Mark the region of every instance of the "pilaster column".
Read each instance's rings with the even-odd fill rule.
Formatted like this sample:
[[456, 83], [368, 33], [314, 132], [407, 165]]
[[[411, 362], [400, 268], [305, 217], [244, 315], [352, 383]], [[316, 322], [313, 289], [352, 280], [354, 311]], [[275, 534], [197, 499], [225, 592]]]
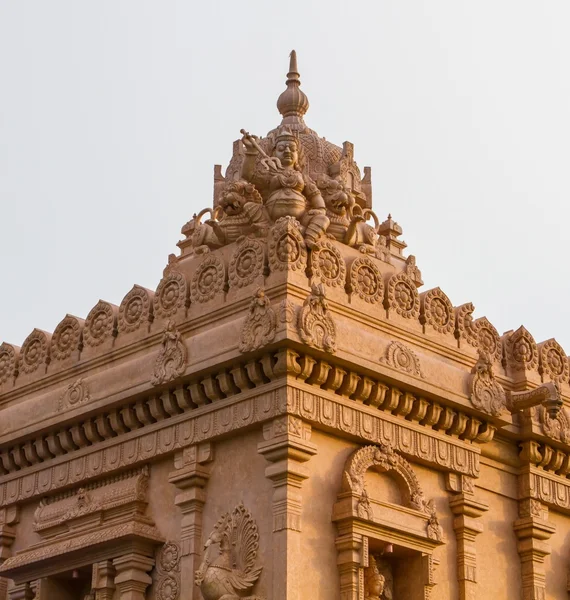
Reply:
[[337, 537], [336, 542], [336, 546], [338, 554], [337, 562], [340, 576], [340, 600], [364, 600], [364, 568], [369, 566], [368, 538], [359, 534], [353, 533], [347, 533]]
[[548, 508], [535, 499], [527, 498], [519, 501], [519, 517], [514, 523], [514, 530], [518, 539], [517, 549], [520, 556], [522, 577], [523, 600], [545, 600], [545, 581], [544, 558], [551, 552], [550, 545], [546, 543], [555, 531], [555, 527], [548, 522]]
[[200, 564], [203, 547], [202, 532], [203, 510], [207, 495], [205, 489], [208, 480], [210, 476], [208, 465], [214, 458], [213, 446], [209, 443], [204, 443], [186, 448], [175, 456], [174, 462], [175, 470], [169, 474], [169, 480], [179, 490], [175, 497], [175, 503], [182, 512], [180, 539], [181, 553], [180, 567], [181, 575], [181, 583], [180, 600], [189, 600], [202, 598], [197, 587], [194, 582], [194, 575]]
[[477, 563], [475, 539], [483, 530], [483, 526], [478, 520], [490, 507], [486, 504], [477, 500], [474, 493], [474, 483], [472, 479], [461, 475], [449, 474], [447, 478], [447, 488], [454, 494], [449, 501], [451, 510], [454, 515], [453, 528], [455, 532], [457, 543], [457, 568], [460, 600], [474, 600], [478, 599], [477, 586]]
[[[0, 509], [0, 565], [11, 556], [11, 548], [16, 536], [16, 531], [14, 526], [19, 522], [19, 508], [16, 504], [11, 506]], [[6, 600], [8, 587], [8, 579], [0, 577], [0, 600]]]
[[92, 588], [95, 592], [95, 600], [113, 600], [114, 591], [116, 587], [115, 582], [116, 570], [112, 561], [108, 560], [93, 564]]
[[297, 417], [288, 415], [279, 417], [264, 425], [263, 432], [264, 441], [258, 444], [258, 450], [271, 464], [265, 470], [266, 477], [273, 481], [273, 593], [269, 595], [274, 600], [300, 600], [297, 571], [302, 567], [301, 536], [301, 521], [302, 503], [301, 488], [302, 482], [309, 477], [308, 469], [302, 464], [316, 453], [316, 446], [310, 442], [311, 427]]
[[117, 600], [145, 600], [145, 595], [146, 589], [152, 582], [152, 578], [148, 575], [154, 564], [154, 559], [136, 552], [131, 552], [113, 560], [113, 565], [116, 570], [114, 582], [118, 592]]

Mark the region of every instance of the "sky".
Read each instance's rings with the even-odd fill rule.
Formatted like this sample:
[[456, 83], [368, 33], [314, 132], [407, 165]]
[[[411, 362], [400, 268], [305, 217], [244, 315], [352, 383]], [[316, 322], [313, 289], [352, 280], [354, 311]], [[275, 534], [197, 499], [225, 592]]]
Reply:
[[476, 317], [487, 316], [500, 333], [525, 325], [538, 343], [553, 337], [570, 353], [570, 337], [567, 229], [570, 193], [570, 3], [566, 0], [370, 0], [209, 1], [183, 0], [0, 0], [0, 340], [20, 345], [35, 327], [51, 332], [67, 313], [84, 318], [100, 298], [118, 305], [134, 283], [155, 290], [170, 252], [176, 252], [181, 226], [198, 210], [212, 204], [213, 164], [227, 165], [241, 128], [262, 136], [281, 122], [275, 103], [284, 86], [289, 51], [296, 48], [302, 88], [311, 102], [305, 123], [332, 142], [353, 141], [358, 165], [372, 167], [374, 209], [383, 219], [390, 212], [403, 229], [408, 253], [416, 255], [425, 283], [423, 290], [439, 286], [456, 306], [473, 301]]

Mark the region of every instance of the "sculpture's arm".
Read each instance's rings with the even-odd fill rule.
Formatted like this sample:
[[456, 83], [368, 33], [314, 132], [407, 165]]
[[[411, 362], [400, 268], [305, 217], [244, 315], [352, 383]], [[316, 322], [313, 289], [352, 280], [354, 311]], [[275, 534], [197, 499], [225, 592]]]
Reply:
[[320, 191], [314, 182], [305, 178], [304, 194], [308, 201], [311, 209], [319, 213], [326, 213], [326, 206], [323, 198]]

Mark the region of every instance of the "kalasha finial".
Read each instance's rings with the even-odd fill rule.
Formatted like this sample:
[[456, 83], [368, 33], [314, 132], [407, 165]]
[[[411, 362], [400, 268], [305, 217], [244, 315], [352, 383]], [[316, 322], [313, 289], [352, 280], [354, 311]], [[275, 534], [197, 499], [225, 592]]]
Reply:
[[296, 50], [291, 50], [289, 69], [286, 82], [287, 88], [279, 97], [277, 103], [277, 107], [283, 118], [281, 125], [289, 125], [292, 129], [297, 130], [306, 128], [303, 118], [309, 107], [309, 102], [307, 96], [300, 89], [300, 76], [298, 71]]

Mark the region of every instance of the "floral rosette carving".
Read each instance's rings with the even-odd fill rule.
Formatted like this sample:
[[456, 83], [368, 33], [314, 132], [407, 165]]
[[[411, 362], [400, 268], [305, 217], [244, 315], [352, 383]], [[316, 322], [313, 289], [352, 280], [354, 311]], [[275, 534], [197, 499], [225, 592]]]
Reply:
[[514, 371], [521, 371], [535, 369], [538, 364], [538, 352], [536, 344], [531, 334], [522, 325], [518, 330], [508, 336], [506, 343], [507, 358], [509, 364]]
[[164, 318], [172, 317], [181, 309], [187, 305], [188, 291], [188, 286], [185, 277], [179, 272], [171, 268], [165, 270], [166, 272], [159, 284], [153, 299], [154, 314]]
[[183, 374], [187, 363], [187, 350], [185, 345], [181, 338], [181, 334], [175, 328], [173, 321], [168, 321], [167, 325], [164, 332], [159, 353], [155, 362], [153, 374], [151, 381], [152, 385], [158, 385], [172, 380]]
[[180, 592], [180, 564], [181, 552], [178, 544], [170, 541], [164, 544], [159, 552], [156, 563], [156, 597], [160, 600], [177, 600]]
[[474, 324], [474, 320], [472, 314], [475, 309], [474, 305], [471, 303], [466, 303], [456, 308], [456, 325], [458, 334], [460, 339], [465, 339], [471, 346], [478, 347], [478, 338], [477, 329]]
[[119, 308], [118, 323], [118, 330], [123, 333], [136, 331], [145, 323], [150, 322], [152, 315], [152, 307], [149, 291], [141, 286], [135, 285], [124, 298], [121, 303]]
[[340, 252], [330, 240], [321, 240], [314, 245], [311, 251], [311, 267], [312, 275], [326, 285], [333, 287], [343, 287], [346, 277], [346, 267], [342, 256]]
[[477, 337], [477, 347], [488, 355], [493, 360], [502, 360], [502, 354], [501, 339], [495, 327], [490, 323], [486, 317], [475, 320], [473, 324]]
[[545, 435], [555, 440], [565, 443], [570, 443], [570, 421], [566, 411], [563, 407], [555, 418], [551, 418], [544, 406], [539, 406], [537, 410], [539, 414], [539, 419], [544, 435]]
[[115, 314], [112, 305], [106, 302], [100, 300], [90, 311], [84, 323], [83, 338], [84, 344], [93, 347], [100, 345], [114, 334], [115, 324]]
[[372, 260], [366, 257], [355, 259], [350, 267], [349, 280], [350, 290], [366, 302], [373, 304], [381, 303], [383, 299], [384, 287], [382, 276], [379, 269]]
[[419, 358], [417, 356], [412, 350], [399, 341], [393, 341], [388, 346], [386, 350], [385, 357], [380, 360], [394, 368], [412, 375], [423, 378], [425, 377], [421, 369]]
[[491, 357], [480, 349], [478, 361], [473, 369], [470, 384], [470, 401], [477, 409], [494, 416], [500, 416], [506, 406], [506, 395], [504, 390], [500, 384], [496, 381], [493, 370]]
[[57, 360], [63, 360], [71, 356], [72, 352], [80, 347], [81, 335], [81, 325], [78, 319], [68, 314], [57, 326], [52, 336], [50, 347], [50, 358]]
[[29, 374], [35, 372], [41, 364], [45, 364], [47, 358], [48, 348], [48, 342], [47, 335], [42, 331], [36, 329], [27, 337], [22, 346], [20, 354], [19, 365], [20, 371]]
[[59, 406], [59, 410], [63, 410], [65, 408], [71, 408], [89, 401], [90, 399], [90, 395], [88, 387], [83, 378], [81, 378], [69, 385], [60, 397]]
[[453, 332], [455, 328], [455, 318], [453, 306], [446, 294], [439, 288], [435, 288], [422, 295], [422, 322], [429, 325], [438, 332], [444, 334]]
[[311, 293], [305, 300], [298, 317], [298, 328], [301, 339], [307, 344], [318, 349], [333, 353], [336, 351], [336, 327], [329, 313], [323, 284], [313, 284]]
[[240, 288], [252, 284], [258, 277], [263, 276], [264, 264], [264, 245], [258, 240], [250, 238], [242, 238], [238, 243], [230, 261], [229, 268], [229, 283], [230, 287], [236, 287]]
[[410, 319], [418, 318], [420, 313], [420, 302], [418, 293], [414, 282], [405, 273], [399, 273], [391, 277], [388, 283], [387, 296], [387, 308], [393, 310], [402, 317]]
[[292, 270], [290, 271], [305, 270], [307, 263], [307, 250], [305, 242], [301, 232], [301, 225], [295, 218], [289, 216], [278, 219], [274, 227], [270, 231], [268, 249], [268, 254], [269, 264], [271, 272]]
[[540, 369], [542, 375], [548, 377], [553, 381], [562, 382], [568, 382], [569, 378], [569, 361], [562, 347], [553, 338], [542, 343], [538, 346]]
[[225, 267], [222, 261], [217, 256], [209, 255], [201, 263], [193, 276], [191, 284], [191, 302], [204, 303], [212, 299], [217, 295], [223, 292], [225, 283]]
[[16, 347], [6, 343], [2, 343], [0, 346], [0, 386], [11, 378], [15, 377], [16, 373], [18, 350]]
[[263, 288], [259, 288], [251, 301], [249, 311], [242, 329], [239, 350], [242, 352], [247, 352], [255, 350], [273, 341], [276, 331], [276, 316], [275, 312], [271, 306]]

